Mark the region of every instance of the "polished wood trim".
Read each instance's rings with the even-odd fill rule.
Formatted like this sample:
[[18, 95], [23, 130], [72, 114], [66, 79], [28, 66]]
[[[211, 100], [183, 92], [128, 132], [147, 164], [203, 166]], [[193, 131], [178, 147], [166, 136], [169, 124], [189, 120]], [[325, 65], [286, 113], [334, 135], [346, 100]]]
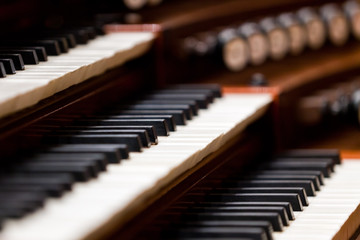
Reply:
[[360, 160], [360, 149], [358, 150], [341, 150], [341, 159], [354, 160]]
[[278, 99], [279, 97], [280, 92], [279, 88], [275, 86], [273, 87], [254, 87], [248, 86], [250, 87], [238, 86], [223, 86], [222, 88], [224, 93], [248, 93], [252, 94], [261, 93], [267, 93], [271, 94], [274, 100]]
[[333, 240], [338, 240], [351, 239], [354, 234], [356, 234], [356, 232], [360, 225], [360, 219], [359, 215], [360, 211], [360, 203], [355, 210], [353, 212], [347, 219], [343, 224], [339, 231], [337, 233], [332, 239]]
[[104, 25], [103, 29], [105, 33], [122, 32], [149, 32], [158, 33], [162, 31], [162, 26], [158, 24], [106, 24], [108, 25]]

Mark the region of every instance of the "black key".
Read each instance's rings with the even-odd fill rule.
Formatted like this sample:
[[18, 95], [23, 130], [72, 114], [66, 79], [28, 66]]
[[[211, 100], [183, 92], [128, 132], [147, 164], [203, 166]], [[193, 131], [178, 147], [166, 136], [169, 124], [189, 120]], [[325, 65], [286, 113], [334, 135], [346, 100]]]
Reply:
[[10, 49], [13, 50], [31, 50], [35, 51], [36, 55], [38, 59], [38, 61], [47, 61], [47, 56], [45, 48], [41, 46], [25, 46], [27, 47], [21, 46], [13, 46], [4, 48], [6, 47], [0, 48], [4, 50]]
[[87, 30], [85, 29], [73, 29], [69, 30], [65, 30], [64, 33], [69, 33], [74, 35], [75, 39], [77, 44], [86, 44], [89, 40], [89, 35]]
[[26, 185], [28, 186], [20, 185], [11, 185], [13, 186], [5, 185], [1, 185], [0, 188], [0, 192], [42, 192], [40, 193], [45, 194], [45, 192], [43, 188], [39, 186], [32, 186]]
[[2, 78], [6, 77], [6, 71], [3, 63], [1, 61], [0, 64], [0, 78]]
[[11, 179], [13, 179], [12, 182], [16, 182], [17, 181], [22, 184], [26, 183], [39, 184], [41, 185], [46, 182], [46, 183], [53, 184], [57, 184], [61, 185], [63, 189], [67, 190], [71, 190], [72, 186], [75, 182], [75, 180], [71, 174], [67, 173], [50, 173], [52, 174], [44, 173], [15, 173], [11, 175], [9, 176], [11, 177], [6, 177], [6, 180]]
[[18, 70], [24, 70], [25, 68], [24, 62], [22, 56], [19, 54], [6, 54], [0, 53], [0, 59], [11, 59], [13, 61], [15, 69]]
[[296, 187], [243, 187], [239, 188], [194, 188], [193, 191], [196, 192], [202, 191], [206, 191], [214, 193], [294, 193], [299, 194], [299, 196], [302, 202], [303, 206], [308, 206], [309, 204], [306, 192], [305, 192], [304, 188]]
[[172, 115], [177, 126], [178, 125], [186, 125], [187, 119], [186, 121], [186, 117], [184, 111], [180, 110], [119, 110], [115, 111], [110, 111], [111, 114], [115, 114], [134, 115]]
[[3, 54], [20, 54], [22, 57], [25, 64], [37, 64], [39, 63], [37, 55], [35, 50], [29, 49], [0, 49], [0, 53]]
[[14, 64], [12, 59], [0, 59], [0, 61], [3, 65], [5, 69], [6, 74], [15, 74], [16, 72]]
[[335, 163], [332, 159], [328, 158], [276, 158], [272, 161], [279, 162], [303, 162], [304, 164], [313, 163], [321, 163], [319, 162], [326, 164], [326, 168], [330, 169], [332, 173], [333, 172], [334, 172]]
[[56, 133], [61, 134], [66, 134], [77, 135], [86, 134], [84, 135], [91, 134], [98, 134], [102, 135], [111, 134], [131, 134], [138, 135], [141, 141], [143, 147], [150, 147], [151, 143], [148, 135], [146, 131], [146, 130], [137, 129], [135, 130], [126, 129], [124, 130], [102, 129], [95, 129], [77, 130], [73, 130], [64, 129], [56, 131]]
[[1, 215], [5, 218], [20, 218], [24, 216], [24, 215], [28, 213], [32, 210], [37, 209], [30, 203], [26, 204], [19, 202], [8, 202], [10, 201], [4, 202], [2, 200], [2, 206], [1, 204], [0, 209]]
[[74, 34], [69, 33], [65, 33], [57, 36], [60, 36], [65, 37], [66, 41], [67, 39], [68, 46], [69, 48], [73, 48], [76, 47], [77, 43], [76, 45], [76, 40]]
[[[39, 198], [37, 193], [33, 193], [31, 192], [23, 193], [27, 195], [27, 199], [23, 199], [22, 196], [16, 195], [18, 196], [11, 197], [12, 193], [6, 192], [0, 192], [0, 199], [1, 203], [0, 208], [0, 212], [4, 212], [5, 209], [16, 210], [20, 213], [20, 216], [43, 206], [45, 199], [41, 194]], [[11, 217], [15, 217], [13, 216], [8, 216]], [[6, 196], [4, 197], [1, 196]]]
[[74, 34], [70, 33], [60, 33], [57, 31], [49, 31], [51, 32], [46, 32], [47, 36], [50, 36], [51, 39], [52, 37], [59, 38], [64, 38], [66, 40], [68, 48], [72, 48], [76, 47], [76, 40]]
[[149, 147], [151, 146], [151, 142], [146, 130], [137, 129], [135, 130], [126, 129], [122, 130], [85, 130], [81, 132], [86, 133], [93, 134], [97, 132], [100, 134], [100, 133], [105, 134], [135, 134], [139, 136], [143, 147]]
[[[273, 229], [271, 224], [267, 221], [229, 221], [205, 220], [203, 221], [191, 221], [175, 223], [171, 224], [170, 228], [177, 229], [180, 227], [234, 227], [239, 228], [237, 227], [250, 228], [255, 227], [264, 229], [265, 232], [268, 240], [271, 240], [272, 238]], [[165, 225], [169, 223], [167, 221], [162, 224], [161, 222], [156, 222], [156, 225]]]
[[295, 216], [293, 212], [292, 205], [288, 202], [235, 202], [218, 202], [209, 201], [205, 202], [195, 202], [197, 203], [191, 202], [177, 202], [175, 206], [181, 206], [185, 205], [186, 206], [196, 204], [196, 206], [211, 207], [232, 207], [236, 206], [243, 207], [254, 207], [258, 206], [263, 207], [263, 206], [278, 207], [283, 207], [285, 210], [290, 220], [295, 220]]
[[223, 193], [225, 194], [217, 193], [210, 193], [204, 196], [204, 193], [189, 193], [185, 195], [186, 199], [191, 201], [195, 201], [199, 199], [203, 201], [213, 201], [220, 202], [218, 201], [229, 202], [231, 201], [236, 202], [266, 202], [264, 201], [273, 202], [287, 202], [291, 203], [292, 207], [295, 211], [303, 211], [303, 206], [301, 202], [300, 198], [298, 194], [290, 193], [260, 193], [256, 194], [252, 193]]
[[6, 186], [16, 187], [20, 186], [25, 187], [40, 187], [50, 196], [56, 197], [61, 196], [62, 192], [66, 190], [70, 190], [72, 185], [74, 181], [73, 177], [69, 174], [41, 174], [31, 173], [29, 174], [19, 174], [9, 177], [0, 180], [1, 185]]
[[92, 163], [88, 162], [64, 162], [66, 163], [58, 162], [52, 162], [38, 161], [32, 162], [24, 163], [16, 167], [17, 172], [30, 173], [71, 173], [76, 181], [88, 181], [91, 177], [95, 177], [96, 173], [97, 173], [96, 168]]
[[[232, 221], [230, 220], [238, 221], [242, 221], [246, 220], [253, 221], [267, 221], [271, 222], [272, 226], [275, 231], [282, 231], [283, 227], [282, 221], [279, 215], [280, 214], [269, 212], [214, 212], [210, 212], [194, 213], [183, 212], [180, 217], [186, 221], [203, 220], [219, 220]], [[163, 214], [170, 217], [171, 220], [173, 214], [178, 215], [178, 213], [174, 212], [167, 212]]]
[[2, 200], [2, 204], [0, 206], [0, 211], [2, 214], [6, 213], [7, 217], [12, 218], [19, 218], [25, 215], [26, 214], [31, 212], [39, 208], [36, 203], [27, 201], [26, 202], [19, 199], [0, 199]]
[[[128, 120], [126, 119], [141, 120], [157, 120], [155, 119], [161, 120], [165, 120], [168, 126], [170, 131], [176, 131], [176, 124], [173, 117], [170, 115], [127, 115], [123, 114], [125, 115], [103, 115], [95, 116], [96, 118], [111, 119], [118, 120], [116, 119]], [[91, 120], [93, 116], [90, 116]]]
[[28, 213], [36, 209], [37, 207], [32, 203], [27, 203], [16, 201], [11, 201], [11, 199], [7, 200], [4, 201], [4, 200], [0, 198], [2, 201], [2, 205], [0, 205], [0, 217], [7, 218], [20, 218], [27, 214]]
[[191, 111], [194, 116], [197, 116], [200, 108], [198, 104], [195, 100], [190, 100], [184, 99], [186, 100], [170, 99], [164, 99], [166, 100], [160, 99], [148, 99], [144, 100], [136, 101], [136, 104], [140, 104], [159, 105], [187, 105], [190, 107]]
[[12, 192], [5, 191], [1, 191], [0, 194], [0, 198], [2, 202], [2, 203], [11, 201], [12, 202], [24, 202], [33, 203], [31, 204], [35, 207], [41, 206], [41, 204], [44, 200], [45, 197], [43, 193], [26, 191]]
[[[30, 211], [40, 207], [44, 206], [45, 199], [49, 196], [44, 189], [39, 186], [35, 186], [11, 185], [6, 185], [4, 186], [0, 186], [0, 196], [3, 196], [0, 201], [1, 201], [1, 207], [17, 207], [15, 206], [10, 206], [14, 203], [18, 204], [20, 208], [24, 209], [25, 208]], [[12, 197], [10, 196], [18, 193], [25, 194], [27, 198], [25, 199], [21, 197]]]
[[221, 86], [217, 84], [177, 84], [168, 86], [169, 88], [180, 89], [210, 89], [213, 93], [215, 97], [221, 97], [222, 95]]
[[184, 111], [185, 115], [187, 120], [191, 120], [193, 116], [190, 105], [174, 104], [161, 105], [151, 104], [134, 104], [132, 105], [125, 105], [113, 108], [118, 111], [121, 110], [156, 110], [154, 111], [159, 110], [157, 111], [164, 110], [169, 110], [167, 111], [174, 110], [180, 110]]
[[39, 153], [26, 160], [32, 162], [36, 161], [53, 162], [74, 162], [79, 161], [90, 162], [100, 170], [105, 172], [108, 161], [105, 155], [100, 153]]
[[62, 53], [67, 53], [69, 50], [68, 43], [65, 37], [49, 37], [51, 38], [47, 38], [43, 40], [53, 40], [57, 41], [59, 46], [61, 54]]
[[339, 150], [333, 149], [297, 149], [295, 150], [289, 150], [285, 152], [278, 155], [278, 157], [285, 158], [329, 158], [333, 160], [335, 164], [340, 164], [340, 154]]
[[42, 207], [46, 198], [48, 195], [45, 191], [41, 186], [17, 185], [13, 185], [9, 184], [11, 185], [5, 185], [0, 187], [0, 194], [2, 202], [3, 207], [4, 206], [4, 202], [8, 202], [9, 201], [13, 202], [32, 203], [32, 206], [37, 207]]
[[[295, 188], [297, 187], [289, 188], [282, 188], [278, 187], [280, 188], [243, 188], [241, 191], [251, 193], [249, 192], [258, 193], [265, 193], [267, 192], [272, 193], [270, 192], [279, 193], [295, 193], [299, 195], [301, 201], [303, 206], [308, 206], [309, 204], [308, 198], [304, 188]], [[291, 218], [290, 220], [292, 220]]]
[[50, 40], [28, 39], [23, 39], [25, 40], [19, 39], [14, 39], [16, 40], [7, 41], [3, 42], [3, 45], [17, 47], [17, 46], [28, 47], [44, 47], [47, 55], [60, 55], [60, 48], [58, 42], [54, 40]]
[[36, 46], [32, 47], [28, 47], [36, 51], [37, 56], [39, 61], [47, 61], [47, 55], [45, 47], [39, 46]]
[[171, 207], [166, 211], [175, 212], [184, 212], [191, 213], [212, 212], [230, 212], [234, 213], [243, 212], [271, 212], [278, 213], [281, 218], [283, 225], [288, 226], [289, 226], [289, 218], [287, 215], [285, 208], [281, 207], [267, 206], [221, 206], [223, 207], [217, 206], [208, 207], [200, 206], [195, 206], [197, 205], [188, 208], [186, 207]]
[[[44, 199], [41, 200], [41, 203], [37, 202], [35, 198], [32, 202], [28, 199], [24, 200], [20, 198], [14, 197], [16, 198], [9, 198], [9, 193], [5, 193], [7, 198], [2, 198], [1, 195], [3, 195], [4, 194], [0, 192], [0, 198], [1, 203], [0, 208], [0, 212], [6, 216], [12, 218], [18, 218], [23, 216], [28, 213], [37, 209], [43, 206]], [[26, 193], [27, 195], [30, 193]]]
[[128, 152], [127, 145], [123, 144], [117, 144], [119, 145], [113, 144], [61, 144], [63, 145], [52, 146], [42, 150], [40, 150], [44, 152], [59, 153], [100, 153], [105, 154], [106, 157], [110, 164], [111, 163], [119, 163], [122, 158], [124, 157], [128, 157]]
[[266, 165], [266, 169], [279, 170], [310, 170], [321, 171], [325, 177], [330, 177], [331, 171], [330, 167], [329, 167], [328, 163], [324, 162], [310, 162], [292, 161], [287, 162], [283, 161], [279, 162], [271, 162], [267, 164]]
[[222, 185], [225, 187], [300, 187], [305, 189], [307, 195], [310, 196], [315, 196], [316, 194], [315, 189], [311, 181], [307, 180], [225, 180]]
[[156, 89], [155, 94], [169, 94], [178, 95], [176, 94], [187, 95], [189, 94], [194, 95], [205, 95], [208, 102], [211, 103], [214, 101], [214, 97], [213, 92], [209, 89], [177, 89], [165, 88], [167, 89], [163, 89], [157, 90]]
[[[306, 175], [295, 175], [295, 176], [288, 174], [290, 175], [281, 175], [263, 174], [258, 174], [247, 177], [244, 177], [244, 179], [249, 180], [309, 180], [313, 183], [315, 191], [320, 191], [320, 183], [317, 178], [316, 176]], [[230, 177], [230, 179], [236, 179], [231, 177]]]
[[195, 100], [199, 107], [199, 108], [204, 109], [208, 108], [208, 106], [211, 102], [211, 101], [206, 95], [202, 94], [184, 94], [186, 93], [174, 94], [161, 93], [157, 94], [152, 94], [145, 97], [145, 99], [150, 100], [160, 99], [161, 100]]
[[0, 199], [1, 203], [0, 207], [0, 211], [2, 214], [6, 213], [7, 217], [14, 218], [18, 218], [24, 216], [24, 215], [33, 211], [41, 207], [36, 201], [28, 201], [29, 199], [25, 201], [18, 197], [10, 198], [5, 199], [1, 198], [2, 193], [0, 193]]
[[2, 214], [0, 211], [0, 229], [1, 231], [3, 227], [3, 223], [7, 218], [6, 214]]
[[250, 228], [234, 227], [236, 228], [230, 227], [200, 227], [196, 228], [190, 228], [170, 229], [166, 232], [164, 232], [164, 238], [177, 239], [190, 238], [201, 239], [216, 238], [221, 239], [234, 238], [238, 239], [249, 238], [255, 240], [265, 240], [267, 239], [265, 231], [261, 228]]
[[141, 151], [142, 145], [139, 135], [129, 134], [110, 134], [106, 135], [98, 134], [81, 134], [77, 135], [63, 134], [52, 134], [54, 135], [49, 135], [44, 138], [44, 143], [65, 144], [75, 143], [76, 144], [90, 144], [88, 143], [96, 144], [127, 144], [129, 151], [133, 151], [137, 152]]
[[[152, 126], [140, 126], [142, 125], [137, 126], [131, 125], [127, 125], [129, 126], [66, 126], [65, 129], [71, 129], [76, 130], [74, 129], [82, 130], [86, 129], [91, 130], [145, 130], [147, 133], [151, 142], [151, 143], [156, 144], [158, 143], [158, 140], [156, 131], [154, 127]], [[46, 129], [48, 127], [46, 126], [41, 126], [41, 127]], [[124, 157], [122, 158], [126, 158], [128, 157]], [[58, 129], [58, 127], [55, 128]]]
[[92, 126], [96, 125], [101, 126], [112, 126], [116, 127], [121, 126], [152, 126], [155, 128], [157, 135], [162, 136], [168, 136], [169, 134], [169, 129], [167, 124], [165, 120], [159, 120], [155, 119], [151, 120], [135, 120], [129, 119], [125, 120], [117, 119], [102, 120], [90, 119], [85, 119], [83, 120], [78, 120], [77, 123], [79, 125], [88, 125]]
[[324, 185], [324, 176], [321, 171], [310, 171], [303, 170], [305, 171], [300, 170], [296, 171], [298, 170], [260, 170], [262, 171], [258, 171], [258, 173], [262, 174], [266, 174], [285, 175], [307, 175], [316, 176], [321, 185]]
[[[141, 100], [136, 102], [136, 104], [141, 104], [160, 105], [178, 105], [176, 104], [185, 105], [189, 105], [193, 115], [195, 116], [198, 115], [199, 109], [199, 107], [195, 100], [160, 100], [154, 99], [156, 100]], [[173, 115], [169, 110], [169, 113], [164, 112], [162, 113], [158, 113], [159, 115], [164, 114], [169, 114]]]
[[81, 29], [86, 31], [89, 39], [95, 39], [97, 35], [97, 33], [96, 29], [92, 26], [85, 26], [81, 27]]
[[61, 50], [59, 45], [57, 41], [56, 40], [52, 40], [49, 39], [45, 40], [31, 40], [24, 44], [27, 44], [25, 45], [37, 46], [41, 46], [45, 48], [46, 52], [46, 54], [52, 56], [56, 56], [61, 54]]
[[[157, 134], [153, 126], [102, 126], [98, 126], [72, 125], [68, 126], [60, 127], [56, 125], [36, 125], [25, 135], [39, 135], [36, 133], [42, 133], [40, 134], [48, 133], [66, 131], [81, 131], [90, 130], [88, 131], [94, 130], [98, 130], [98, 131], [102, 130], [106, 131], [115, 130], [130, 130], [128, 131], [135, 130], [145, 130], [146, 132], [145, 136], [144, 136], [146, 139], [146, 134], [152, 144], [157, 144], [158, 142]], [[127, 158], [127, 154], [122, 157], [123, 158]]]
[[307, 195], [310, 196], [315, 196], [316, 192], [313, 184], [312, 181], [306, 180], [254, 180], [248, 179], [250, 180], [238, 180], [229, 178], [222, 181], [222, 179], [213, 179], [207, 180], [207, 184], [211, 184], [214, 186], [218, 186], [218, 184], [221, 184], [221, 187], [226, 188], [232, 188], [253, 187], [300, 187], [305, 189]]

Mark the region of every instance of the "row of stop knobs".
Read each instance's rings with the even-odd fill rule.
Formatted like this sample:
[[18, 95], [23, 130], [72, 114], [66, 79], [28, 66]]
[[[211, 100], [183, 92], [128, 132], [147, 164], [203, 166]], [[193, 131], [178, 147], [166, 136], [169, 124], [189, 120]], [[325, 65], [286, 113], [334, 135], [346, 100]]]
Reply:
[[266, 17], [257, 21], [246, 21], [242, 23], [215, 29], [206, 32], [202, 32], [188, 37], [183, 40], [183, 47], [187, 56], [192, 57], [208, 57], [221, 58], [224, 65], [231, 71], [239, 71], [243, 69], [248, 65], [259, 65], [264, 63], [267, 59], [278, 60], [282, 59], [288, 55], [299, 55], [307, 48], [315, 50], [321, 48], [328, 41], [337, 46], [341, 46], [345, 44], [351, 35], [360, 41], [360, 5], [355, 1], [347, 1], [342, 5], [332, 4], [326, 4], [318, 8], [308, 7], [301, 8], [296, 11], [283, 13], [276, 16]]

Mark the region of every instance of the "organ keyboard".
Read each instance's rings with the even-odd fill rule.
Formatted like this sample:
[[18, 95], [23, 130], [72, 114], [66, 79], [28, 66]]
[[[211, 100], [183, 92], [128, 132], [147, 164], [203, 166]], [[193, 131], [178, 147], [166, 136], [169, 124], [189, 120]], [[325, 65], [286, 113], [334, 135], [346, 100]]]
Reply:
[[[227, 177], [222, 176], [220, 179], [215, 175], [192, 189], [163, 212], [135, 238], [140, 239], [145, 239], [150, 235], [157, 239], [236, 239], [241, 238], [260, 239], [350, 239], [360, 220], [356, 217], [359, 213], [359, 192], [355, 186], [359, 183], [355, 176], [360, 166], [359, 162], [353, 159], [345, 159], [342, 164], [335, 167], [335, 173], [322, 180], [321, 186], [314, 195], [297, 187], [309, 180], [311, 176], [315, 176], [317, 171], [311, 170], [311, 163], [330, 159], [312, 157], [307, 160], [303, 160], [302, 170], [290, 169], [280, 165], [272, 169], [271, 165], [265, 165], [258, 170], [234, 172]], [[299, 199], [290, 200], [294, 193], [298, 193]], [[293, 159], [289, 159], [290, 163], [300, 157], [292, 154]], [[311, 185], [310, 180], [306, 183]], [[279, 213], [274, 215], [269, 213]], [[286, 205], [290, 203], [290, 207]]]
[[354, 159], [344, 159], [342, 165], [336, 167], [335, 172], [331, 178], [325, 180], [325, 185], [317, 195], [318, 196], [309, 198], [309, 207], [305, 208], [304, 212], [295, 214], [296, 220], [282, 233], [274, 233], [274, 239], [350, 239], [354, 230], [359, 224], [359, 219], [355, 216], [358, 216], [360, 207], [359, 202], [359, 192], [357, 187], [358, 179], [356, 176], [360, 164], [358, 160]]
[[53, 95], [73, 85], [78, 84], [86, 80], [99, 75], [136, 57], [143, 54], [149, 49], [154, 38], [153, 34], [149, 32], [141, 32], [133, 33], [129, 32], [127, 33], [113, 33], [98, 37], [85, 45], [80, 45], [66, 53], [64, 53], [59, 56], [49, 56], [48, 60], [35, 65], [26, 65], [26, 69], [22, 71], [18, 71], [13, 75], [9, 75], [0, 81], [1, 90], [0, 95], [0, 118], [33, 105], [45, 98]]
[[[101, 174], [95, 179], [83, 184], [79, 183], [74, 185], [72, 191], [59, 199], [50, 199], [43, 209], [19, 221], [8, 221], [4, 224], [4, 228], [0, 235], [0, 239], [79, 239], [91, 235], [93, 231], [108, 224], [109, 220], [113, 218], [124, 218], [146, 203], [147, 199], [185, 172], [198, 164], [203, 159], [221, 147], [237, 135], [253, 121], [263, 115], [271, 102], [271, 94], [234, 94], [228, 93], [222, 98], [216, 100], [208, 110], [199, 110], [199, 116], [189, 121], [186, 126], [177, 126], [177, 131], [172, 133], [167, 137], [159, 136], [159, 144], [147, 149], [145, 145], [141, 153], [131, 152], [128, 160], [124, 160], [117, 164], [108, 165], [106, 173]], [[76, 209], [78, 218], [75, 222], [71, 220]], [[33, 170], [29, 172], [47, 172], [52, 170]], [[99, 136], [105, 137], [103, 132], [102, 135], [88, 135], [88, 138]], [[123, 135], [109, 134], [114, 139]], [[73, 135], [87, 136], [75, 131]], [[35, 154], [34, 162], [38, 161]], [[129, 150], [134, 151], [130, 145]], [[191, 87], [186, 90], [191, 92]], [[188, 99], [193, 97], [188, 94]], [[111, 126], [116, 127], [116, 122]], [[17, 231], [20, 226], [22, 231]], [[108, 143], [104, 140], [98, 140]]]

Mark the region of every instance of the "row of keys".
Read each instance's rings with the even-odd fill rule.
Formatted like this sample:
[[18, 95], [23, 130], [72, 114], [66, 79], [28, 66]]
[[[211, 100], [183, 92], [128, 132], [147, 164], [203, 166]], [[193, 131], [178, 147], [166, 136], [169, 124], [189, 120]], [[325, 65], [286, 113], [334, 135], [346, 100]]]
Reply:
[[24, 152], [7, 160], [9, 166], [1, 178], [0, 197], [2, 201], [0, 212], [0, 219], [21, 217], [30, 212], [42, 206], [47, 197], [59, 197], [65, 192], [70, 190], [75, 182], [85, 182], [97, 177], [102, 172], [106, 171], [108, 164], [118, 164], [121, 160], [129, 158], [129, 152], [140, 152], [158, 143], [158, 136], [167, 136], [176, 130], [177, 126], [185, 125], [190, 120], [197, 116], [199, 109], [206, 109], [217, 98], [221, 97], [221, 91], [217, 85], [181, 85], [170, 88], [156, 91], [132, 104], [126, 105], [118, 104], [106, 112], [87, 116], [67, 115], [49, 119], [49, 125], [36, 125], [23, 136], [27, 139], [42, 138], [43, 145], [31, 152]]
[[0, 50], [0, 77], [6, 77], [7, 74], [14, 74], [18, 71], [25, 70], [25, 65], [35, 65], [48, 60], [48, 56], [57, 56], [63, 53], [69, 52], [69, 49], [75, 48], [79, 44], [86, 44], [90, 40], [94, 39], [97, 35], [96, 29], [91, 27], [84, 27], [78, 29], [68, 30], [64, 30], [52, 33], [45, 34], [44, 37], [39, 36], [35, 39], [20, 39], [2, 40]]
[[53, 95], [69, 87], [104, 73], [108, 70], [112, 69], [144, 53], [150, 48], [155, 36], [149, 32], [121, 32], [117, 33], [111, 33], [99, 36], [85, 44], [80, 44], [66, 53], [63, 53], [57, 56], [48, 56], [48, 60], [35, 65], [25, 65], [26, 71], [17, 71], [16, 74], [9, 75], [5, 78], [0, 78], [0, 117], [1, 117], [33, 105], [43, 99]]
[[307, 7], [294, 12], [283, 13], [275, 17], [267, 17], [257, 22], [246, 22], [236, 27], [230, 27], [218, 32], [211, 32], [201, 33], [195, 36], [186, 38], [184, 42], [185, 51], [192, 56], [208, 56], [213, 57], [220, 55], [224, 64], [229, 70], [236, 71], [243, 70], [248, 64], [255, 65], [259, 65], [265, 62], [269, 58], [276, 60], [283, 59], [287, 54], [298, 55], [303, 52], [306, 47], [313, 49], [318, 49], [322, 47], [327, 39], [336, 46], [341, 46], [346, 43], [351, 32], [356, 39], [360, 39], [360, 26], [359, 22], [360, 12], [360, 5], [355, 1], [348, 1], [341, 7], [335, 4], [326, 4], [318, 9]]
[[271, 161], [260, 164], [254, 168], [250, 168], [227, 176], [216, 176], [206, 180], [200, 185], [193, 188], [163, 212], [136, 238], [145, 239], [150, 235], [155, 239], [245, 239], [268, 240], [274, 239], [273, 232], [281, 232], [293, 222], [301, 212], [311, 204], [310, 198], [315, 197], [320, 189], [324, 187], [325, 180], [333, 174], [335, 166], [340, 163], [338, 150], [297, 150], [285, 153], [275, 158]]

